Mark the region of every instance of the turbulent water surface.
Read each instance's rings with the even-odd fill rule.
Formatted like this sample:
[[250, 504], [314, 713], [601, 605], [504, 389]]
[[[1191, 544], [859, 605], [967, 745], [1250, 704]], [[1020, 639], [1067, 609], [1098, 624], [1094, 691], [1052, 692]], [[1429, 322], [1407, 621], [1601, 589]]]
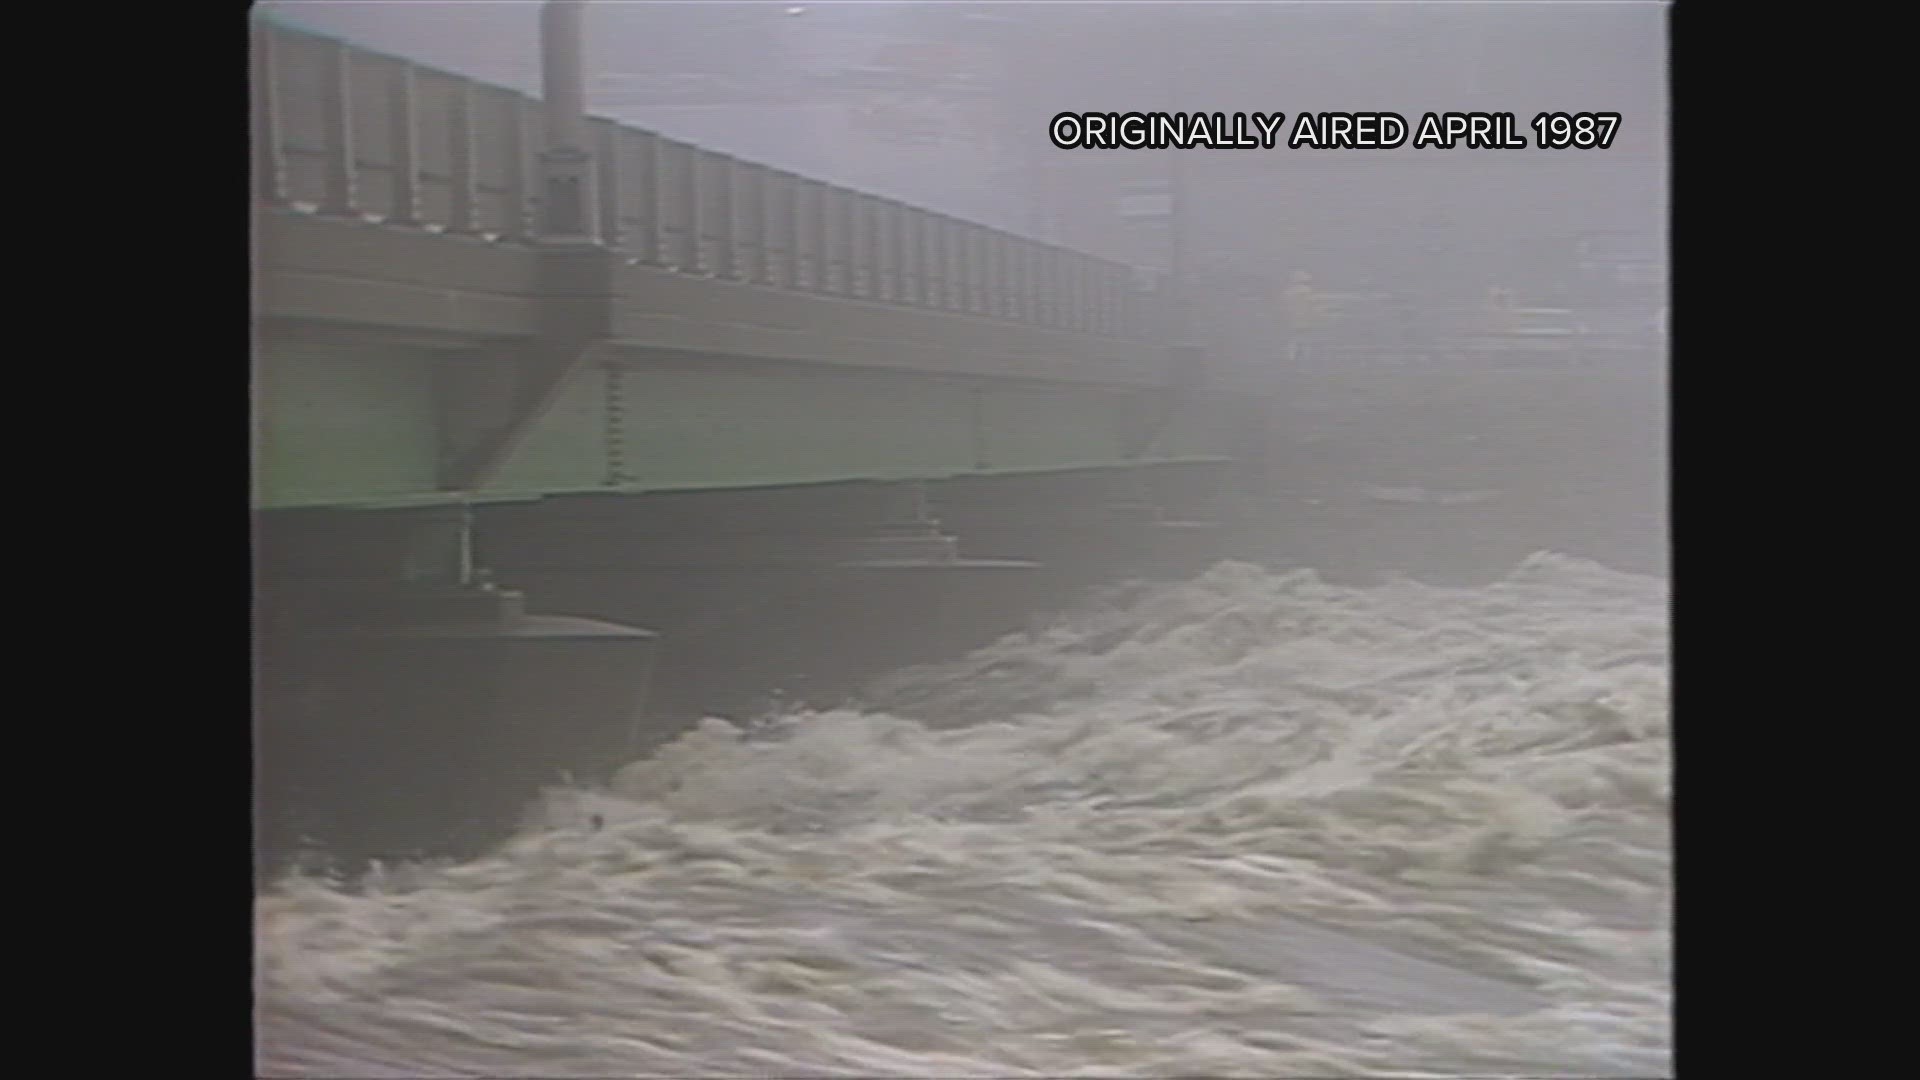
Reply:
[[876, 689], [868, 710], [786, 716], [745, 730], [714, 720], [622, 773], [611, 790], [556, 793], [540, 827], [475, 863], [394, 869], [351, 888], [294, 878], [257, 904], [260, 1062], [269, 1076], [727, 1076], [1243, 1075], [1257, 1077], [1563, 1075], [1652, 1077], [1670, 1073], [1669, 770], [1666, 583], [1562, 557], [1536, 556], [1490, 588], [1440, 588], [1400, 579], [1362, 590], [1231, 563], [1181, 586], [1136, 590], [1041, 633], [1008, 639], [946, 668], [903, 673]]

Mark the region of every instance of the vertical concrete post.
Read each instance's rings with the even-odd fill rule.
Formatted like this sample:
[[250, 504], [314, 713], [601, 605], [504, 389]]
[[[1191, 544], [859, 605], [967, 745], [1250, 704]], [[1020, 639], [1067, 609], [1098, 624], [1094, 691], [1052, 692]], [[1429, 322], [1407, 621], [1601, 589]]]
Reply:
[[1050, 328], [1056, 328], [1057, 305], [1052, 269], [1055, 263], [1054, 250], [1050, 244], [1042, 242], [1032, 247], [1030, 264], [1032, 275], [1030, 288], [1036, 307], [1035, 321], [1039, 325]]
[[761, 165], [736, 161], [733, 178], [736, 188], [734, 202], [736, 259], [736, 269], [742, 280], [757, 284], [769, 284], [764, 189], [766, 169]]
[[598, 203], [599, 239], [609, 249], [619, 249], [631, 239], [623, 234], [622, 205], [625, 198], [621, 165], [621, 144], [623, 131], [617, 122], [609, 120], [594, 121], [598, 144], [596, 180]]
[[1059, 300], [1060, 323], [1063, 329], [1079, 330], [1080, 308], [1075, 288], [1077, 273], [1078, 256], [1069, 250], [1061, 249], [1056, 253], [1055, 274]]
[[920, 240], [924, 306], [937, 309], [946, 307], [947, 301], [945, 247], [941, 217], [936, 214], [916, 209], [914, 213], [916, 230]]
[[449, 178], [450, 232], [463, 235], [472, 235], [481, 232], [477, 198], [477, 150], [474, 124], [473, 85], [464, 79], [453, 84], [448, 106], [450, 174]]
[[1071, 251], [1062, 248], [1056, 255], [1056, 287], [1059, 297], [1061, 326], [1065, 329], [1080, 330], [1080, 308], [1076, 288], [1079, 257]]
[[948, 222], [949, 241], [948, 251], [950, 291], [953, 310], [967, 312], [971, 310], [971, 280], [972, 268], [971, 249], [972, 243], [970, 223], [954, 218]]
[[1108, 329], [1108, 310], [1107, 303], [1111, 268], [1103, 259], [1090, 260], [1088, 271], [1088, 284], [1090, 328], [1097, 333], [1106, 333]]
[[826, 291], [834, 295], [852, 295], [852, 270], [848, 228], [851, 192], [837, 186], [827, 185], [822, 190], [822, 242], [827, 264]]
[[1122, 269], [1111, 264], [1103, 264], [1101, 303], [1101, 329], [1103, 333], [1118, 336], [1123, 333], [1121, 305], [1123, 295], [1124, 281]]
[[661, 184], [658, 162], [658, 139], [654, 133], [645, 131], [627, 131], [623, 137], [631, 140], [636, 152], [635, 164], [626, 181], [636, 191], [632, 203], [635, 208], [634, 234], [627, 238], [628, 247], [646, 265], [660, 265], [663, 260], [660, 228]]
[[702, 232], [706, 227], [704, 220], [706, 213], [699, 197], [698, 167], [699, 163], [699, 149], [691, 144], [682, 143], [677, 145], [673, 175], [677, 204], [681, 209], [684, 234], [681, 241], [676, 267], [686, 273], [703, 273], [700, 239]]
[[584, 26], [585, 0], [544, 0], [541, 11], [542, 78], [547, 142], [541, 157], [542, 200], [539, 236], [545, 242], [593, 244], [598, 234], [594, 218], [598, 209], [593, 193], [594, 179], [585, 106], [584, 56]]
[[942, 221], [945, 235], [948, 287], [948, 309], [956, 311], [966, 311], [968, 307], [968, 261], [967, 257], [968, 235], [967, 224], [957, 219], [947, 218]]
[[1005, 287], [1005, 235], [996, 229], [984, 228], [981, 237], [980, 264], [984, 314], [996, 318], [1007, 318], [1010, 314]]
[[390, 74], [389, 93], [389, 111], [392, 166], [392, 203], [386, 219], [389, 224], [411, 227], [419, 225], [419, 174], [414, 65], [404, 60], [395, 60]]
[[958, 309], [958, 298], [961, 288], [959, 254], [959, 234], [954, 220], [943, 215], [936, 215], [934, 219], [934, 232], [938, 240], [938, 258], [943, 288], [939, 307], [948, 310]]
[[797, 245], [800, 254], [803, 280], [802, 287], [813, 292], [826, 292], [828, 278], [825, 219], [826, 186], [820, 181], [800, 178], [796, 209]]
[[898, 228], [889, 202], [880, 196], [869, 196], [869, 213], [873, 235], [875, 270], [875, 299], [891, 303], [900, 303], [903, 292], [904, 274], [899, 259]]
[[952, 220], [943, 215], [935, 214], [929, 216], [929, 230], [934, 240], [932, 254], [940, 287], [935, 306], [950, 311], [955, 307], [956, 282], [956, 263], [955, 256], [956, 238]]
[[516, 241], [527, 239], [530, 231], [529, 220], [529, 146], [528, 131], [531, 103], [521, 95], [513, 91], [497, 92], [475, 85], [475, 94], [485, 94], [497, 102], [502, 116], [499, 129], [504, 174], [499, 180], [502, 206], [499, 234], [503, 240]]
[[733, 172], [735, 161], [730, 155], [695, 150], [700, 167], [697, 196], [706, 199], [698, 218], [703, 232], [702, 267], [706, 272], [724, 279], [737, 278]]
[[862, 225], [862, 198], [859, 192], [844, 188], [839, 190], [839, 217], [837, 228], [841, 239], [844, 267], [843, 295], [856, 298], [862, 295], [865, 284], [865, 246]]
[[658, 187], [659, 227], [662, 264], [685, 274], [698, 271], [698, 254], [696, 186], [692, 171], [694, 148], [684, 143], [664, 138], [656, 138], [655, 174]]
[[870, 195], [866, 198], [874, 268], [874, 281], [873, 298], [879, 301], [897, 303], [901, 294], [901, 277], [896, 239], [897, 228], [886, 200], [876, 195]]
[[850, 191], [847, 196], [848, 209], [847, 232], [849, 247], [850, 286], [848, 294], [865, 299], [872, 299], [876, 282], [872, 222], [867, 197], [864, 193]]
[[1057, 311], [1052, 290], [1051, 268], [1053, 264], [1053, 249], [1049, 243], [1043, 240], [1032, 245], [1030, 256], [1030, 290], [1035, 307], [1035, 321], [1037, 325], [1054, 328]]
[[988, 279], [988, 232], [984, 227], [970, 224], [967, 228], [967, 300], [966, 309], [974, 314], [991, 315], [992, 309]]
[[256, 21], [251, 28], [252, 92], [252, 133], [254, 153], [254, 189], [257, 200], [264, 205], [279, 206], [286, 202], [284, 155], [281, 146], [280, 121], [274, 34], [270, 28]]
[[1009, 275], [1015, 299], [1017, 321], [1036, 325], [1039, 317], [1038, 297], [1035, 291], [1035, 280], [1033, 270], [1035, 263], [1034, 251], [1038, 244], [1021, 235], [1012, 238], [1009, 248]]
[[926, 280], [922, 258], [923, 242], [921, 216], [917, 210], [904, 204], [893, 203], [894, 211], [898, 225], [899, 257], [903, 272], [902, 298], [905, 304], [920, 306], [926, 298]]
[[1076, 257], [1073, 278], [1073, 291], [1078, 309], [1077, 318], [1077, 329], [1084, 331], [1098, 330], [1096, 275], [1098, 266], [1094, 259], [1085, 255]]
[[324, 184], [320, 212], [334, 216], [355, 216], [359, 213], [356, 201], [356, 162], [352, 136], [352, 105], [349, 78], [352, 57], [346, 46], [335, 41], [319, 45], [321, 69], [321, 109], [323, 130]]
[[766, 219], [765, 234], [770, 282], [790, 290], [799, 286], [796, 208], [797, 178], [790, 173], [778, 170], [769, 170], [764, 186], [766, 193]]
[[1009, 317], [1016, 322], [1028, 322], [1032, 320], [1034, 310], [1029, 293], [1029, 271], [1027, 259], [1028, 240], [1020, 236], [1010, 235], [1005, 240], [1003, 255], [1009, 302]]

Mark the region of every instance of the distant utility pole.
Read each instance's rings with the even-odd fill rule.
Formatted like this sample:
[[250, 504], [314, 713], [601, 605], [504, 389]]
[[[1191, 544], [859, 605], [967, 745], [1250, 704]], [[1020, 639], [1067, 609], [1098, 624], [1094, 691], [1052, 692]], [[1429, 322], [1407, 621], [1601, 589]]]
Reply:
[[546, 142], [541, 158], [543, 196], [539, 234], [543, 241], [557, 243], [593, 243], [598, 233], [594, 219], [596, 204], [591, 188], [593, 175], [585, 108], [584, 35], [585, 0], [544, 0], [541, 13], [543, 103], [546, 122]]

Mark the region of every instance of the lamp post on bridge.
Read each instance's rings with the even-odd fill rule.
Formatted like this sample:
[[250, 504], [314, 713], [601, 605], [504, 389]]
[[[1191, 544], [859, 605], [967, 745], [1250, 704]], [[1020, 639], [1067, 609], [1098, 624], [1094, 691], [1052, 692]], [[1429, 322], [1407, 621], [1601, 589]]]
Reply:
[[544, 0], [541, 12], [542, 92], [546, 123], [546, 143], [540, 158], [543, 190], [539, 235], [543, 243], [568, 245], [595, 244], [597, 235], [592, 165], [585, 104], [584, 41], [585, 0]]

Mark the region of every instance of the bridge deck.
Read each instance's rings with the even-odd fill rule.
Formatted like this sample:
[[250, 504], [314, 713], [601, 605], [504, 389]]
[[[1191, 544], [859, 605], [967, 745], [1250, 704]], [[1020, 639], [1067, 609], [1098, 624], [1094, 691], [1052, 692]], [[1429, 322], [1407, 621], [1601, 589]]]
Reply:
[[543, 112], [527, 95], [260, 21], [254, 29], [255, 242], [260, 474], [255, 503], [264, 507], [419, 501], [440, 494], [646, 489], [935, 476], [1114, 464], [1142, 454], [1215, 454], [1214, 445], [1157, 446], [1153, 436], [1178, 373], [1163, 338], [1160, 299], [1137, 290], [1129, 267], [891, 200], [766, 167], [601, 118], [591, 121], [593, 244], [561, 248], [533, 236]]

